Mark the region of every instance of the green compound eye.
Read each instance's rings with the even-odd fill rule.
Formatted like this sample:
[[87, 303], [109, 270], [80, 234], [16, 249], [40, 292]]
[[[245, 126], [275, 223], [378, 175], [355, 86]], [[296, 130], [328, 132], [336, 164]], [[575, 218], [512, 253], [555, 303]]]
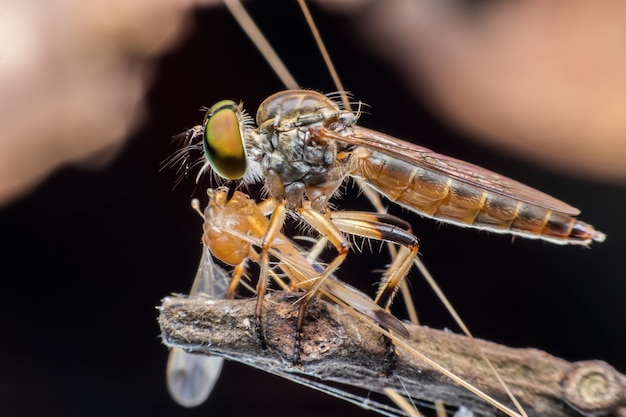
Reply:
[[210, 108], [204, 122], [203, 145], [206, 158], [214, 171], [223, 178], [230, 180], [236, 180], [243, 177], [247, 168], [247, 160], [241, 124], [241, 111], [235, 102], [231, 100], [224, 100], [217, 103]]

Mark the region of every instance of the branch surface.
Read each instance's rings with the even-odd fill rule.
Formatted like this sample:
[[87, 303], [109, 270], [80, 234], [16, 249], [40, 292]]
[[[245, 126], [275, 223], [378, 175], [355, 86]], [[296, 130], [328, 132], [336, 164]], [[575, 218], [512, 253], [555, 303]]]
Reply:
[[[300, 368], [292, 366], [298, 295], [277, 292], [268, 295], [264, 308], [263, 320], [268, 349], [262, 351], [254, 326], [255, 300], [213, 300], [202, 296], [194, 297], [173, 296], [164, 299], [160, 309], [159, 320], [164, 344], [199, 353], [223, 356], [272, 373], [291, 374], [358, 387], [380, 393], [386, 388], [393, 388], [402, 393], [408, 392], [413, 398], [431, 401], [438, 399], [449, 405], [462, 405], [482, 415], [499, 415], [496, 410], [402, 348], [397, 348], [397, 367], [391, 375], [385, 376], [390, 364], [388, 349], [378, 328], [346, 312], [345, 308], [320, 300], [311, 302], [302, 332]], [[568, 362], [536, 349], [515, 349], [485, 341], [477, 341], [529, 415], [544, 416], [599, 416], [603, 415], [626, 416], [625, 399], [626, 378], [603, 361]], [[406, 324], [411, 339], [404, 339], [413, 348], [505, 404], [510, 404], [509, 399], [467, 337], [442, 331]]]

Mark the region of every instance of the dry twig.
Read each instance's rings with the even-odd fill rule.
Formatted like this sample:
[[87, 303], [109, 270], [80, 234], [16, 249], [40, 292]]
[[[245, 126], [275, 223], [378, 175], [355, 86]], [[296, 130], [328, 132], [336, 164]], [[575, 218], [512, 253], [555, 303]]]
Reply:
[[[463, 405], [480, 414], [497, 415], [495, 410], [435, 370], [398, 347], [398, 368], [389, 376], [384, 375], [389, 365], [388, 354], [384, 341], [377, 329], [333, 304], [317, 300], [309, 307], [302, 335], [301, 367], [292, 367], [295, 322], [298, 308], [293, 294], [278, 292], [267, 296], [264, 320], [268, 350], [262, 350], [253, 326], [255, 300], [212, 300], [202, 297], [173, 296], [163, 300], [159, 318], [164, 343], [170, 347], [181, 347], [189, 351], [224, 356], [270, 372], [296, 374], [363, 388], [380, 393], [386, 388], [393, 388], [414, 398], [432, 401], [439, 399], [450, 405]], [[604, 362], [594, 361], [571, 363], [535, 349], [515, 349], [484, 341], [478, 341], [528, 413], [535, 416], [626, 415], [624, 404], [626, 377]], [[410, 345], [435, 361], [505, 404], [509, 402], [501, 387], [466, 337], [452, 333], [406, 324], [411, 336]]]

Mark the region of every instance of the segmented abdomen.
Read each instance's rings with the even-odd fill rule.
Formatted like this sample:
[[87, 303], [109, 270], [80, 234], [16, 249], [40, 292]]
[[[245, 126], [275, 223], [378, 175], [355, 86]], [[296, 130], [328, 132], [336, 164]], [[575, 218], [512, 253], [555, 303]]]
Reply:
[[604, 235], [585, 223], [568, 214], [552, 210], [520, 200], [491, 192], [476, 185], [472, 185], [436, 171], [413, 165], [380, 152], [361, 148], [361, 153], [355, 151], [350, 174], [362, 178], [392, 201], [420, 214], [444, 222], [501, 233], [509, 233], [530, 238], [538, 238], [561, 244], [576, 244], [587, 245], [593, 240], [600, 241], [604, 240]]

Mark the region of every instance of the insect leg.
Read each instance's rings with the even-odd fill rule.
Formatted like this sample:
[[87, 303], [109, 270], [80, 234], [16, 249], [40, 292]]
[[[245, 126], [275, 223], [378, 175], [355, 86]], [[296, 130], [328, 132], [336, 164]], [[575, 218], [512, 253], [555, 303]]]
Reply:
[[349, 242], [328, 217], [311, 208], [310, 206], [306, 205], [297, 211], [301, 217], [311, 226], [326, 238], [337, 250], [338, 254], [325, 268], [318, 276], [314, 278], [315, 281], [301, 300], [300, 308], [297, 320], [293, 363], [295, 364], [299, 363], [300, 340], [301, 334], [306, 308], [309, 302], [318, 292], [320, 288], [325, 281], [343, 262], [347, 256], [350, 248]]
[[[355, 183], [364, 195], [374, 207], [379, 214], [386, 214], [387, 211], [382, 202], [380, 194], [363, 179], [358, 177], [353, 177]], [[403, 280], [400, 285], [400, 292], [411, 323], [415, 324], [419, 324], [417, 312], [409, 286], [407, 284], [406, 280]], [[391, 259], [395, 259], [397, 255], [395, 246], [391, 242], [387, 242], [387, 246]]]
[[262, 326], [262, 309], [264, 297], [267, 290], [267, 286], [270, 274], [269, 269], [269, 250], [275, 237], [279, 234], [281, 229], [284, 224], [286, 215], [286, 206], [284, 200], [275, 207], [270, 219], [269, 224], [261, 242], [261, 250], [259, 263], [260, 267], [260, 271], [256, 289], [257, 295], [257, 301], [255, 313], [256, 325], [256, 329], [261, 341], [262, 348], [267, 350], [267, 345]]
[[394, 243], [401, 246], [400, 250], [385, 273], [379, 287], [375, 301], [385, 309], [389, 307], [401, 283], [408, 273], [418, 252], [418, 240], [411, 232], [410, 224], [394, 216], [383, 213], [371, 213], [355, 211], [345, 211], [343, 212], [332, 212], [330, 216], [333, 223], [343, 232], [362, 237]]
[[303, 298], [303, 305], [316, 294], [325, 279], [329, 277], [343, 262], [347, 256], [350, 248], [349, 242], [336, 225], [332, 222], [330, 218], [309, 207], [305, 206], [297, 211], [302, 219], [315, 229], [331, 243], [339, 253], [326, 267], [313, 284], [307, 291], [307, 295]]

